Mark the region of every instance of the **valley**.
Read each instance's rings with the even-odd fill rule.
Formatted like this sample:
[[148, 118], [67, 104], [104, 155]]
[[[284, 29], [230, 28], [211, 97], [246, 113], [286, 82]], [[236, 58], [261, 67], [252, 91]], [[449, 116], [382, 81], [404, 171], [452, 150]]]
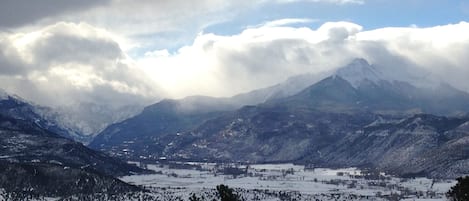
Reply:
[[445, 193], [455, 184], [454, 180], [429, 179], [425, 178], [402, 178], [396, 177], [372, 170], [362, 170], [355, 168], [335, 169], [306, 167], [302, 165], [286, 164], [257, 164], [245, 165], [202, 163], [165, 163], [154, 165], [147, 164], [149, 169], [154, 170], [158, 174], [129, 176], [121, 177], [122, 180], [132, 184], [137, 184], [152, 188], [157, 191], [163, 190], [169, 194], [183, 199], [188, 198], [192, 192], [198, 195], [205, 195], [206, 200], [210, 200], [216, 196], [209, 197], [215, 187], [220, 184], [224, 184], [234, 188], [246, 200], [331, 200], [335, 199], [344, 200], [440, 200], [445, 199]]

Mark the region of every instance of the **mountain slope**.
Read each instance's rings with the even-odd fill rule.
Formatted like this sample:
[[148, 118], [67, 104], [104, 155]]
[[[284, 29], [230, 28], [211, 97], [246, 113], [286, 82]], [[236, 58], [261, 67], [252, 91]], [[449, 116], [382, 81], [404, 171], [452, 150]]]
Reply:
[[55, 197], [63, 197], [81, 194], [87, 195], [97, 193], [115, 195], [126, 192], [141, 191], [137, 186], [130, 185], [112, 177], [89, 171], [77, 168], [65, 168], [61, 165], [42, 163], [15, 163], [0, 161], [0, 187], [8, 193], [18, 196], [16, 199], [12, 197], [12, 200], [30, 200], [26, 199], [36, 196]]
[[[208, 121], [196, 128], [171, 139], [166, 139], [162, 155], [177, 160], [206, 160], [260, 162], [273, 162], [290, 161], [305, 162], [327, 166], [363, 166], [374, 167], [404, 175], [421, 174], [437, 177], [451, 177], [465, 173], [457, 163], [464, 161], [469, 155], [465, 153], [455, 154], [463, 158], [456, 158], [449, 155], [435, 153], [455, 153], [457, 145], [451, 141], [458, 141], [458, 138], [447, 137], [445, 133], [452, 132], [467, 120], [466, 118], [450, 118], [419, 114], [428, 113], [448, 115], [457, 114], [466, 114], [469, 110], [469, 98], [468, 94], [443, 84], [435, 88], [420, 88], [403, 81], [371, 80], [365, 78], [354, 86], [338, 74], [327, 78], [290, 97], [274, 100], [255, 106], [249, 106]], [[367, 129], [371, 129], [370, 125], [381, 123], [388, 123], [381, 125], [370, 137]], [[389, 138], [376, 137], [384, 133], [392, 133]], [[421, 124], [411, 123], [420, 118]], [[443, 172], [448, 168], [452, 168], [452, 172]], [[440, 160], [440, 163], [431, 162]], [[446, 102], [451, 104], [441, 104]]]
[[26, 120], [18, 119], [0, 115], [0, 150], [1, 155], [0, 160], [15, 162], [33, 162], [57, 164], [64, 166], [99, 172], [103, 174], [118, 176], [144, 172], [143, 170], [110, 157], [102, 153], [90, 149], [84, 146], [80, 143], [74, 142], [59, 136], [42, 127], [40, 124]]
[[440, 115], [455, 115], [466, 114], [469, 110], [469, 94], [465, 92], [458, 90], [446, 84], [439, 85], [434, 88], [419, 88], [406, 82], [396, 81], [391, 82], [384, 80], [374, 82], [367, 79], [361, 80], [356, 88], [343, 77], [336, 75], [328, 77], [296, 94], [292, 96], [267, 102], [266, 105], [277, 106], [285, 106], [295, 108], [313, 108], [328, 112], [367, 111], [376, 113], [389, 114], [405, 114], [428, 113]]
[[256, 107], [250, 106], [228, 115], [208, 121], [192, 131], [183, 134], [172, 141], [166, 150], [167, 157], [177, 160], [230, 161], [237, 161], [261, 163], [266, 162], [275, 162], [298, 161], [309, 155], [317, 155], [317, 151], [344, 137], [347, 133], [373, 121], [375, 115], [368, 113], [356, 115], [341, 113], [327, 113], [310, 109], [291, 109], [284, 107]]
[[267, 105], [274, 107], [305, 108], [312, 108], [327, 111], [344, 111], [357, 108], [359, 107], [361, 97], [358, 91], [348, 82], [339, 76], [332, 76], [327, 78], [326, 78], [315, 84], [310, 86], [297, 94], [286, 98], [275, 100], [265, 103]]
[[55, 123], [58, 126], [67, 129], [71, 135], [70, 137], [75, 140], [86, 144], [90, 143], [92, 139], [96, 135], [103, 130], [109, 125], [123, 120], [138, 114], [143, 108], [143, 106], [137, 105], [131, 105], [116, 107], [111, 106], [106, 103], [99, 104], [93, 103], [81, 103], [71, 106], [65, 106], [52, 108], [44, 107], [39, 107], [37, 111], [43, 118]]
[[132, 105], [116, 108], [111, 106], [88, 103], [83, 103], [72, 106], [53, 108], [34, 104], [15, 95], [12, 95], [0, 89], [0, 114], [8, 115], [13, 117], [37, 122], [41, 126], [62, 136], [86, 144], [88, 144], [96, 134], [112, 123], [123, 120], [140, 112], [143, 107], [136, 105]]
[[0, 113], [1, 115], [10, 117], [29, 121], [34, 122], [50, 131], [58, 134], [61, 136], [71, 138], [69, 137], [77, 134], [73, 131], [59, 126], [55, 123], [51, 121], [45, 119], [36, 111], [40, 110], [44, 110], [40, 106], [36, 106], [18, 97], [8, 94], [4, 92], [0, 92], [3, 94], [0, 98]]
[[[288, 161], [310, 163], [326, 166], [361, 166], [374, 167], [398, 174], [405, 175], [422, 174], [437, 177], [450, 177], [463, 174], [462, 165], [469, 155], [465, 153], [456, 153], [460, 143], [459, 138], [466, 139], [456, 134], [446, 136], [450, 133], [466, 134], [466, 131], [455, 132], [467, 120], [463, 115], [469, 111], [469, 94], [445, 84], [432, 85], [428, 88], [417, 86], [409, 82], [392, 77], [381, 76], [380, 69], [360, 60], [356, 60], [336, 73], [288, 97], [270, 99], [263, 103], [253, 106], [246, 106], [234, 111], [210, 113], [213, 103], [195, 107], [197, 110], [184, 113], [177, 109], [184, 100], [163, 102], [147, 108], [143, 113], [152, 114], [143, 120], [148, 127], [146, 138], [142, 138], [138, 133], [146, 128], [138, 125], [143, 121], [138, 116], [134, 119], [117, 124], [108, 132], [111, 140], [125, 128], [127, 138], [134, 137], [129, 141], [120, 140], [107, 144], [103, 142], [97, 145], [107, 151], [131, 148], [123, 152], [143, 153], [140, 150], [151, 150], [144, 153], [143, 158], [151, 155], [155, 158], [163, 157], [176, 160], [267, 162], [283, 162]], [[423, 113], [442, 115], [457, 115], [461, 118], [449, 118], [432, 115], [425, 116]], [[437, 153], [455, 153], [459, 158]], [[446, 168], [452, 168], [451, 172], [443, 173]], [[431, 161], [443, 161], [437, 164]], [[415, 124], [418, 118], [421, 123]], [[418, 76], [410, 75], [405, 78]], [[130, 157], [137, 156], [131, 153]]]
[[235, 109], [235, 105], [223, 99], [195, 96], [180, 100], [164, 100], [147, 107], [138, 115], [119, 123], [111, 125], [98, 135], [89, 146], [96, 149], [104, 150], [113, 155], [128, 158], [149, 158], [158, 159], [161, 155], [155, 153], [161, 152], [167, 144], [160, 144], [161, 138], [169, 135], [174, 136], [181, 132], [187, 131], [194, 128], [209, 119], [220, 116], [225, 111]]
[[113, 124], [109, 126], [95, 137], [89, 146], [119, 157], [138, 159], [147, 158], [157, 159], [162, 156], [168, 141], [177, 136], [181, 133], [195, 128], [210, 119], [216, 118], [224, 113], [238, 109], [246, 105], [256, 105], [266, 101], [280, 99], [294, 94], [319, 80], [320, 75], [308, 74], [293, 77], [279, 84], [266, 88], [260, 89], [226, 98], [217, 98], [201, 96], [193, 96], [178, 100], [172, 100], [166, 99], [147, 107], [139, 114], [133, 117], [118, 123]]
[[[102, 153], [90, 149], [81, 144], [57, 135], [41, 124], [44, 120], [37, 118], [34, 113], [30, 113], [30, 107], [17, 107], [20, 102], [10, 99], [1, 103], [4, 110], [0, 117], [0, 189], [13, 196], [12, 199], [21, 200], [33, 196], [61, 197], [79, 194], [89, 195], [95, 193], [115, 195], [121, 193], [142, 190], [138, 187], [127, 184], [113, 177], [141, 173], [148, 173], [148, 171], [112, 158]], [[9, 110], [6, 103], [11, 103]]]
[[399, 121], [376, 123], [366, 126], [359, 130], [348, 135], [339, 141], [324, 149], [320, 150], [323, 154], [320, 158], [316, 158], [310, 157], [312, 163], [317, 163], [329, 166], [372, 166], [396, 174], [414, 176], [418, 175], [435, 177], [454, 178], [469, 173], [462, 165], [469, 163], [469, 154], [468, 149], [462, 148], [469, 143], [465, 141], [469, 136], [468, 117], [462, 118], [451, 118], [420, 114]]
[[454, 178], [469, 173], [466, 168], [469, 163], [469, 117], [451, 118], [430, 115], [420, 114], [409, 117], [378, 115], [370, 113], [329, 113], [311, 110], [292, 110], [275, 108], [248, 107], [234, 114], [211, 120], [193, 131], [185, 133], [171, 141], [171, 146], [167, 147], [166, 152], [168, 158], [176, 160], [185, 160], [247, 162], [295, 162], [311, 164], [324, 167], [348, 167], [352, 166], [377, 168], [383, 171], [403, 176], [427, 176], [439, 178]]

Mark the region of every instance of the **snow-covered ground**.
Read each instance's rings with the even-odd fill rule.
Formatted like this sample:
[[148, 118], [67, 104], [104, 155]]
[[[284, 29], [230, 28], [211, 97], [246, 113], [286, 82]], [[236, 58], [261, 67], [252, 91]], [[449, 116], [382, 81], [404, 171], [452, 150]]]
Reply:
[[[167, 201], [188, 200], [192, 193], [204, 200], [219, 200], [215, 189], [217, 185], [224, 184], [234, 189], [237, 194], [245, 200], [254, 201], [281, 201], [286, 200], [309, 201], [342, 200], [346, 201], [357, 200], [363, 201], [368, 200], [384, 201], [389, 200], [426, 201], [446, 200], [445, 194], [451, 186], [456, 185], [454, 180], [434, 180], [426, 178], [398, 178], [382, 173], [352, 168], [340, 169], [312, 168], [291, 164], [278, 164], [242, 165], [206, 163], [173, 163], [170, 164], [147, 165], [148, 169], [154, 170], [156, 174], [126, 176], [119, 179], [134, 184], [143, 186], [149, 191], [143, 192], [132, 192], [119, 195], [95, 194], [91, 195], [73, 196], [66, 199], [71, 201], [86, 200], [115, 200], [120, 201], [143, 200], [162, 200]], [[27, 200], [55, 201], [61, 198], [32, 198]], [[0, 190], [0, 201], [9, 200], [4, 191]]]
[[[251, 165], [247, 167], [242, 165], [221, 165], [206, 163], [189, 163], [193, 167], [179, 168], [172, 168], [168, 165], [148, 165], [149, 169], [155, 170], [158, 174], [127, 176], [120, 178], [124, 181], [134, 184], [166, 190], [175, 189], [174, 193], [183, 197], [187, 197], [194, 192], [208, 192], [220, 184], [224, 184], [241, 192], [249, 194], [264, 192], [287, 192], [291, 195], [296, 196], [300, 195], [304, 200], [314, 199], [327, 200], [333, 196], [351, 197], [346, 200], [382, 200], [392, 197], [410, 200], [445, 200], [445, 194], [456, 181], [436, 180], [425, 178], [399, 178], [381, 173], [371, 173], [354, 168], [340, 169], [312, 168], [291, 164], [273, 164]], [[237, 175], [223, 173], [227, 168], [238, 170]], [[244, 195], [250, 198], [254, 195]]]

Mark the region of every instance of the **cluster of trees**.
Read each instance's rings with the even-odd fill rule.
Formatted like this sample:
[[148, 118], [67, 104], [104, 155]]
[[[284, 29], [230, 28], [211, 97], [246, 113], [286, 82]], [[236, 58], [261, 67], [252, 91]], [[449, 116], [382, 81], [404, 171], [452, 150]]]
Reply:
[[[221, 185], [216, 186], [217, 194], [221, 201], [241, 201], [240, 196], [234, 192], [232, 188], [230, 188], [226, 185], [221, 184]], [[189, 201], [204, 201], [204, 197], [197, 197], [194, 193], [189, 197]]]
[[447, 197], [452, 201], [468, 201], [469, 199], [469, 176], [465, 176], [467, 177], [463, 177], [457, 178], [457, 184], [450, 189], [447, 193]]

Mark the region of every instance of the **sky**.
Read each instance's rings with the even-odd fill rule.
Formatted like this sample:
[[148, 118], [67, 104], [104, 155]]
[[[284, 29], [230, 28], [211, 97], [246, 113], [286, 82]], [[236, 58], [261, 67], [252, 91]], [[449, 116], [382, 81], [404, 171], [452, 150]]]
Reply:
[[1, 0], [0, 5], [0, 88], [42, 105], [61, 106], [87, 102], [113, 105], [117, 107], [132, 104], [149, 104], [165, 98], [180, 98], [192, 95], [203, 95], [225, 97], [277, 84], [292, 76], [307, 73], [317, 74], [330, 71], [346, 64], [355, 58], [364, 58], [376, 65], [389, 66], [404, 65], [426, 70], [439, 79], [465, 91], [469, 91], [469, 2], [465, 0], [199, 0], [86, 0], [79, 1], [67, 0], [60, 1], [50, 0]]

